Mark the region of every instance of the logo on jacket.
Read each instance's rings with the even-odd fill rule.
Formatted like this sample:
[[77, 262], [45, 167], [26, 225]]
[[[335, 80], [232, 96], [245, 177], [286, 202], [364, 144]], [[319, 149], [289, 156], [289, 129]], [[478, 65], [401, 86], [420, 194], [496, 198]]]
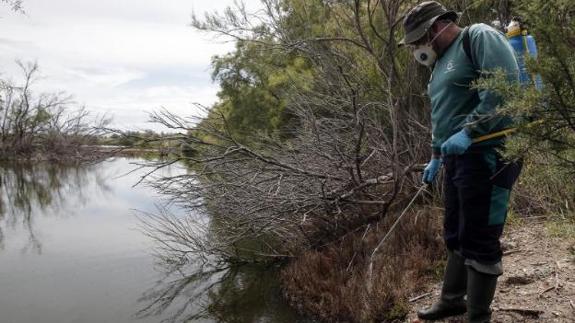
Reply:
[[453, 71], [455, 71], [455, 63], [454, 65], [453, 60], [449, 60], [447, 64], [446, 65], [446, 71], [445, 69], [444, 73], [449, 73]]

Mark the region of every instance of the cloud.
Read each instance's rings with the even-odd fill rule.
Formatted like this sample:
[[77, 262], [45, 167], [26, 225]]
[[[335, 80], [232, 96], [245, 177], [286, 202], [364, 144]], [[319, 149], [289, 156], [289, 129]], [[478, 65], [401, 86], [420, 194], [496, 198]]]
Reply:
[[180, 116], [203, 116], [203, 111], [194, 105], [196, 104], [209, 105], [215, 101], [217, 90], [216, 86], [196, 87], [156, 86], [144, 90], [132, 91], [126, 91], [124, 97], [106, 101], [106, 109], [101, 109], [108, 114], [116, 116], [116, 120], [115, 125], [122, 129], [136, 128], [139, 129], [152, 129], [160, 131], [166, 131], [161, 126], [148, 123], [149, 113], [163, 109], [165, 109]]
[[125, 68], [119, 67], [103, 68], [101, 69], [93, 67], [88, 67], [84, 68], [70, 69], [71, 78], [76, 79], [80, 79], [87, 83], [93, 83], [93, 85], [115, 87], [145, 77], [145, 72], [141, 71], [131, 70]]
[[[17, 77], [19, 70], [14, 63], [15, 59], [38, 62], [43, 76], [38, 85], [41, 91], [65, 91], [73, 95], [78, 103], [97, 113], [107, 112], [114, 115], [115, 123], [125, 128], [132, 126], [146, 126], [147, 112], [163, 107], [184, 115], [199, 113], [191, 104], [197, 102], [210, 107], [216, 101], [218, 88], [210, 79], [210, 64], [212, 56], [226, 53], [234, 49], [231, 42], [214, 41], [214, 36], [201, 33], [188, 26], [192, 10], [200, 15], [206, 11], [221, 10], [233, 4], [233, 0], [218, 1], [182, 0], [101, 0], [97, 1], [79, 0], [27, 0], [25, 4], [26, 16], [10, 13], [2, 13], [3, 17], [0, 21], [0, 72], [4, 76]], [[257, 9], [259, 1], [251, 0], [246, 2], [249, 8]]]
[[122, 84], [122, 88], [146, 88], [156, 86], [174, 86], [184, 84], [210, 84], [210, 72], [203, 68], [195, 66], [174, 66], [176, 65], [159, 68], [151, 69], [139, 77], [131, 80]]

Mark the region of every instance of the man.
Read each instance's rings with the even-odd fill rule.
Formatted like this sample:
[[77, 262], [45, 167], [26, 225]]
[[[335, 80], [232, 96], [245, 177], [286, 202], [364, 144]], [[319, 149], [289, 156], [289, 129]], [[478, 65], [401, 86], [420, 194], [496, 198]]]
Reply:
[[[511, 119], [495, 114], [502, 99], [490, 91], [471, 89], [471, 83], [480, 77], [488, 76], [490, 71], [499, 69], [505, 72], [510, 83], [518, 80], [518, 66], [512, 50], [503, 34], [484, 24], [476, 24], [464, 30], [457, 25], [458, 15], [434, 1], [426, 1], [411, 9], [404, 19], [405, 38], [400, 43], [411, 47], [416, 60], [432, 69], [432, 74], [428, 84], [428, 94], [431, 100], [432, 140], [432, 157], [424, 171], [423, 180], [427, 184], [433, 181], [441, 165], [445, 165], [444, 189], [445, 201], [444, 236], [448, 257], [440, 300], [428, 308], [417, 312], [420, 319], [435, 320], [467, 312], [469, 322], [489, 322], [491, 318], [490, 306], [495, 292], [497, 279], [502, 273], [501, 252], [499, 240], [503, 230], [511, 188], [518, 176], [521, 168], [519, 163], [505, 163], [497, 151], [503, 144], [503, 136], [479, 142], [486, 135], [497, 133], [511, 125]], [[468, 45], [467, 50], [463, 47], [465, 37]]]

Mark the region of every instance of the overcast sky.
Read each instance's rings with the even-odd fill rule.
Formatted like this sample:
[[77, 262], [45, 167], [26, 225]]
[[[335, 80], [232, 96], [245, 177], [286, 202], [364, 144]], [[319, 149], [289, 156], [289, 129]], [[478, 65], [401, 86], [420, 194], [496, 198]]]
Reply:
[[[233, 43], [196, 31], [189, 25], [192, 12], [202, 15], [206, 11], [221, 10], [233, 4], [232, 0], [24, 0], [25, 15], [10, 12], [8, 6], [0, 5], [0, 72], [2, 77], [17, 78], [18, 70], [14, 60], [37, 61], [40, 67], [42, 78], [36, 87], [43, 91], [64, 91], [73, 95], [76, 102], [97, 113], [106, 112], [113, 116], [115, 126], [123, 128], [159, 129], [147, 122], [147, 112], [163, 107], [181, 115], [197, 114], [191, 103], [197, 102], [208, 106], [216, 102], [217, 84], [212, 83], [210, 77], [210, 60], [213, 55], [226, 53], [233, 49]], [[259, 0], [247, 0], [247, 7], [256, 10], [259, 6]]]

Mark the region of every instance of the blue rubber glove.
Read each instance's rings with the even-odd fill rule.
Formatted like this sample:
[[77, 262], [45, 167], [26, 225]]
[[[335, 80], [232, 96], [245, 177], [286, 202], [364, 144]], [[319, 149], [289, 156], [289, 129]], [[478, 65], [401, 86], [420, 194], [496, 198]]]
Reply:
[[441, 146], [441, 151], [442, 155], [459, 155], [464, 153], [472, 143], [472, 139], [471, 138], [464, 129], [453, 135], [444, 142]]
[[422, 179], [423, 183], [429, 184], [432, 183], [438, 172], [441, 166], [441, 159], [437, 158], [432, 158], [425, 168], [424, 169], [423, 175]]

